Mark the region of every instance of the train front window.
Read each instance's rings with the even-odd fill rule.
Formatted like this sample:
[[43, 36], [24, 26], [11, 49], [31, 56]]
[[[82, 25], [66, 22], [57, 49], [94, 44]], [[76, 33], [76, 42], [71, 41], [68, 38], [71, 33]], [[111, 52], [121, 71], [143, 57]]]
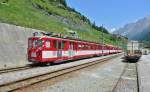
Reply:
[[38, 47], [42, 47], [42, 40], [37, 40], [37, 45]]
[[32, 47], [36, 47], [37, 45], [37, 40], [33, 40]]
[[50, 48], [50, 40], [46, 40], [46, 48]]

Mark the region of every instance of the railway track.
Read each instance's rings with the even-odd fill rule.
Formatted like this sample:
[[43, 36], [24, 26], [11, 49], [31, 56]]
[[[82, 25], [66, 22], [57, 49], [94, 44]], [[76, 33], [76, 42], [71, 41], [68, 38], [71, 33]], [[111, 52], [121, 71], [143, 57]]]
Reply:
[[128, 63], [128, 61], [125, 65], [123, 70], [120, 76], [120, 77], [117, 82], [112, 91], [113, 92], [139, 92], [139, 89], [138, 76], [137, 63]]
[[16, 72], [17, 71], [30, 69], [33, 68], [29, 65], [26, 66], [18, 67], [17, 67], [5, 69], [1, 69], [0, 71], [0, 75], [1, 74], [12, 72]]
[[44, 74], [31, 77], [20, 80], [15, 81], [1, 85], [0, 86], [0, 91], [5, 92], [11, 92], [16, 90], [21, 89], [25, 87], [27, 87], [31, 85], [36, 84], [40, 82], [48, 80], [54, 78], [67, 74], [72, 72], [86, 68], [90, 66], [92, 66], [103, 62], [107, 62], [107, 61], [116, 57], [120, 56], [120, 54], [118, 55], [116, 55], [109, 57], [98, 60], [97, 60], [94, 62], [90, 62], [78, 65], [73, 66], [63, 69], [58, 70]]

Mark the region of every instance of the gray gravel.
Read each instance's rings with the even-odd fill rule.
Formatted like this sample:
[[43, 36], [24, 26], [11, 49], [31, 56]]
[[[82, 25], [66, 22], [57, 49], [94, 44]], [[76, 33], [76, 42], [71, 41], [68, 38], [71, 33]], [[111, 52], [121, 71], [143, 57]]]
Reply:
[[138, 63], [138, 66], [139, 80], [140, 92], [150, 92], [150, 55], [143, 55]]
[[121, 57], [117, 57], [119, 58], [114, 59], [109, 62], [101, 64], [96, 65], [89, 68], [74, 72], [67, 75], [61, 78], [57, 79], [57, 78], [55, 79], [43, 82], [42, 82], [38, 84], [33, 85], [25, 89], [20, 90], [17, 92], [111, 92], [113, 90], [114, 84], [115, 86], [124, 68], [125, 64], [124, 62], [123, 64]]
[[27, 70], [25, 70], [14, 72], [10, 73], [12, 72], [5, 74], [1, 74], [0, 77], [0, 85], [5, 84], [3, 83], [8, 83], [19, 79], [22, 80], [20, 79], [28, 78], [33, 76], [40, 75], [51, 72], [58, 70], [59, 70], [69, 67], [85, 63], [90, 62], [91, 62], [104, 58], [109, 57], [114, 55], [109, 55], [111, 56], [98, 57], [89, 59], [81, 60], [75, 62], [63, 64], [53, 66], [45, 67], [40, 67]]

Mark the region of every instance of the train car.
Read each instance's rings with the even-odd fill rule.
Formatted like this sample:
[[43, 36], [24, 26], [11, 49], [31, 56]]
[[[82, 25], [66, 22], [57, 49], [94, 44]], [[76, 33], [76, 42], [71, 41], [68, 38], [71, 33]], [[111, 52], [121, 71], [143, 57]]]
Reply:
[[48, 64], [59, 61], [63, 61], [73, 59], [77, 59], [85, 57], [88, 57], [99, 56], [112, 54], [119, 53], [119, 48], [118, 48], [114, 46], [104, 45], [99, 45], [101, 44], [91, 42], [83, 41], [75, 39], [70, 39], [58, 37], [49, 36], [45, 35], [35, 35], [32, 37], [28, 38], [28, 50], [27, 48], [28, 55], [28, 59], [30, 62], [37, 63], [43, 63]]
[[142, 52], [141, 54], [140, 43], [137, 41], [129, 41], [127, 45], [127, 52], [125, 56], [126, 60], [130, 62], [134, 62], [138, 61], [138, 60], [141, 56]]
[[142, 48], [142, 55], [148, 55], [150, 53], [150, 49], [148, 48]]

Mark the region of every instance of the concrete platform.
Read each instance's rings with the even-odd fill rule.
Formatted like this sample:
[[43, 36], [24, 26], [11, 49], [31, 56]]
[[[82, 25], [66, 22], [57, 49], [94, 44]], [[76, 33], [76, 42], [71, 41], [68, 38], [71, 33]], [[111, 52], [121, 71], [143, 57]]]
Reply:
[[148, 55], [143, 55], [139, 61], [138, 64], [138, 69], [139, 83], [139, 91], [142, 92], [150, 92], [150, 54]]

